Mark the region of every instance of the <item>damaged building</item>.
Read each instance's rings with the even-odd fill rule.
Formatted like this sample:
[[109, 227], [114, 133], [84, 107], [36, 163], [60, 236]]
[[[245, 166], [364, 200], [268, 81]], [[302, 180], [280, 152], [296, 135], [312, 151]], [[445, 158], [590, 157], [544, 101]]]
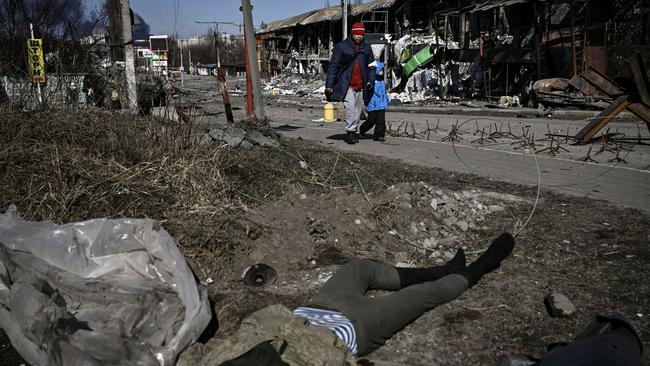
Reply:
[[[615, 79], [628, 76], [626, 60], [639, 51], [648, 60], [648, 44], [649, 0], [573, 0], [569, 1], [509, 0], [460, 0], [456, 1], [398, 0], [374, 0], [366, 3], [349, 6], [347, 25], [361, 20], [366, 26], [366, 40], [373, 45], [375, 56], [387, 64], [389, 78], [387, 83], [393, 92], [403, 92], [419, 100], [434, 95], [444, 97], [450, 95], [493, 98], [504, 96], [519, 96], [525, 103], [536, 80], [557, 78], [560, 84], [590, 67]], [[333, 46], [343, 38], [342, 6], [314, 10], [264, 25], [257, 33], [259, 66], [265, 76], [271, 77], [282, 72], [318, 74], [326, 70]]]

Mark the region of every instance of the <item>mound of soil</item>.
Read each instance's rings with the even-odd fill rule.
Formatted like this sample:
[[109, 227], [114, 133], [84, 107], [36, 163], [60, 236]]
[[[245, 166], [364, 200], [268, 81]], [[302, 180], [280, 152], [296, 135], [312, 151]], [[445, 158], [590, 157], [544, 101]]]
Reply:
[[[616, 209], [604, 203], [556, 196], [545, 192], [530, 223], [520, 234], [514, 254], [501, 268], [456, 300], [426, 314], [390, 340], [388, 344], [369, 356], [369, 360], [411, 365], [463, 365], [474, 364], [495, 365], [504, 354], [523, 353], [540, 357], [550, 343], [568, 341], [597, 314], [620, 312], [633, 321], [643, 339], [647, 339], [648, 287], [642, 279], [649, 274], [643, 263], [648, 259], [648, 237], [643, 228], [649, 220], [638, 212]], [[241, 238], [246, 238], [244, 230], [257, 233], [241, 241], [230, 271], [209, 288], [221, 321], [217, 337], [227, 337], [246, 315], [271, 303], [280, 302], [290, 307], [304, 304], [333, 273], [342, 264], [352, 257], [368, 257], [401, 266], [426, 266], [440, 263], [451, 257], [457, 247], [464, 247], [473, 261], [500, 231], [517, 231], [530, 211], [535, 197], [515, 195], [476, 188], [457, 191], [446, 189], [444, 180], [430, 180], [442, 185], [434, 186], [423, 182], [399, 184], [374, 193], [313, 193], [296, 187], [275, 203], [257, 207], [240, 219]], [[278, 271], [278, 279], [273, 285], [263, 288], [246, 288], [239, 277], [250, 264], [267, 263]], [[543, 298], [552, 291], [567, 294], [579, 309], [571, 318], [550, 318], [544, 307]]]

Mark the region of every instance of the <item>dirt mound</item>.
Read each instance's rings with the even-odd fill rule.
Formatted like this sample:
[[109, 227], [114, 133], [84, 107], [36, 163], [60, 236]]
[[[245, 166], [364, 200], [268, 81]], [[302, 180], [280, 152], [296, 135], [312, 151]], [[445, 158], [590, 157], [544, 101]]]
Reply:
[[[642, 227], [649, 219], [631, 210], [617, 210], [599, 202], [571, 199], [545, 194], [531, 222], [518, 238], [514, 254], [500, 269], [455, 301], [430, 312], [399, 333], [384, 346], [368, 357], [372, 360], [408, 365], [496, 365], [500, 355], [508, 353], [543, 354], [547, 344], [571, 340], [577, 330], [588, 323], [595, 314], [622, 312], [635, 323], [642, 338], [647, 337], [647, 314], [649, 289], [643, 282], [648, 271], [644, 264], [648, 257], [647, 236]], [[345, 191], [332, 193], [313, 193], [295, 186], [277, 201], [257, 208], [240, 218], [262, 234], [239, 243], [240, 250], [232, 261], [232, 270], [209, 288], [218, 310], [221, 327], [217, 337], [226, 337], [235, 329], [242, 318], [254, 311], [278, 301], [290, 307], [303, 305], [337, 269], [351, 257], [367, 257], [398, 265], [428, 266], [445, 261], [461, 246], [469, 253], [468, 261], [474, 260], [498, 233], [520, 228], [533, 207], [534, 197], [524, 197], [483, 189], [453, 190], [421, 182], [397, 184], [380, 191], [365, 194]], [[278, 271], [278, 279], [274, 284], [263, 288], [246, 288], [239, 276], [250, 264], [266, 262]], [[544, 308], [543, 297], [552, 292], [563, 292], [578, 306], [578, 312], [570, 318], [551, 318]]]
[[406, 265], [421, 265], [425, 262], [438, 263], [452, 257], [460, 244], [467, 246], [479, 232], [490, 234], [495, 230], [485, 225], [492, 214], [503, 211], [506, 206], [531, 205], [527, 200], [516, 196], [483, 191], [479, 189], [457, 192], [420, 182], [395, 185], [383, 191], [367, 194], [350, 194], [346, 192], [308, 194], [296, 188], [282, 199], [270, 205], [262, 207], [247, 215], [245, 220], [240, 221], [239, 229], [247, 232], [241, 234], [250, 238], [238, 253], [233, 273], [237, 275], [245, 268], [257, 262], [265, 262], [279, 267], [280, 271], [285, 273], [292, 269], [306, 269], [318, 266], [340, 265], [353, 256], [368, 256], [395, 264]]

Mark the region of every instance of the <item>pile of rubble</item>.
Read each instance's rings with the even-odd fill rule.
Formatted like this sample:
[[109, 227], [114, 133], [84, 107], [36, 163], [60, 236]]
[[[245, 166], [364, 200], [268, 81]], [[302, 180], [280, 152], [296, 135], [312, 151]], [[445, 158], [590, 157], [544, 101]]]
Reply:
[[311, 98], [316, 99], [323, 99], [325, 88], [325, 75], [323, 74], [318, 75], [298, 74], [284, 74], [272, 79], [264, 85], [263, 90], [265, 95], [274, 96], [294, 96]]
[[[430, 257], [441, 263], [453, 257], [460, 242], [467, 238], [471, 230], [489, 230], [483, 223], [488, 215], [502, 211], [509, 205], [522, 203], [527, 201], [520, 197], [475, 189], [460, 191], [456, 191], [435, 187], [423, 182], [401, 184], [388, 188], [381, 200], [387, 200], [398, 207], [399, 216], [409, 219], [398, 224], [399, 226], [388, 232], [394, 236], [406, 236], [423, 251], [430, 253]], [[408, 261], [398, 256], [399, 265], [409, 265]]]
[[196, 142], [203, 144], [213, 144], [211, 143], [225, 144], [235, 148], [249, 149], [255, 146], [270, 147], [279, 147], [280, 143], [272, 136], [270, 132], [266, 134], [258, 130], [246, 130], [242, 128], [226, 125], [208, 130], [210, 131], [196, 137]]

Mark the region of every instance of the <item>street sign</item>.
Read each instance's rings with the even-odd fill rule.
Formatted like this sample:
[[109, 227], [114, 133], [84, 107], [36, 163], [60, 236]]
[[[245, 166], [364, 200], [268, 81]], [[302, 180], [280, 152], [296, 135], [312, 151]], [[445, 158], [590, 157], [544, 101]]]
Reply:
[[34, 83], [45, 83], [45, 73], [41, 39], [28, 39], [27, 43], [28, 53], [28, 64], [29, 74], [31, 78]]
[[149, 49], [143, 48], [139, 48], [137, 51], [139, 59], [140, 58], [150, 58], [153, 56], [153, 52]]
[[163, 61], [152, 61], [154, 67], [166, 67], [167, 65], [167, 61], [165, 60]]
[[179, 71], [183, 72], [184, 70], [184, 66], [180, 66], [179, 69]]

